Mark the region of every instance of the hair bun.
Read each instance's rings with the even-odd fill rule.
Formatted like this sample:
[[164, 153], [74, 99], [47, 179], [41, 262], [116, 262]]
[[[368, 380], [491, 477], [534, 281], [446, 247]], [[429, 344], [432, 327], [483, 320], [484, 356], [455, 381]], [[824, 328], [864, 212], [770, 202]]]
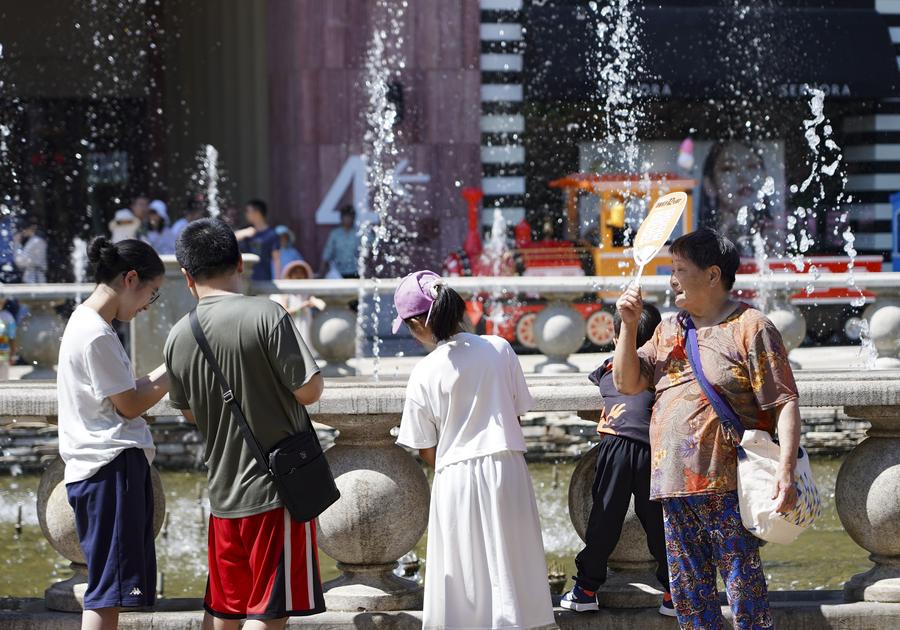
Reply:
[[104, 236], [98, 236], [92, 240], [88, 248], [88, 259], [91, 264], [95, 266], [102, 264], [109, 265], [114, 262], [118, 257], [118, 253], [114, 243]]

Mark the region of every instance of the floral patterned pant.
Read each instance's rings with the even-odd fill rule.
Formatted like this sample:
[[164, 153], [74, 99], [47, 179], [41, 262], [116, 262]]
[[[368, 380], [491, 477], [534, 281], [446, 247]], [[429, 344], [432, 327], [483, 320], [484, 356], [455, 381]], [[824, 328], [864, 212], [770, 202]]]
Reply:
[[695, 630], [717, 630], [725, 628], [716, 587], [716, 569], [722, 575], [737, 630], [751, 630], [774, 628], [768, 601], [766, 583], [760, 560], [758, 539], [748, 532], [741, 522], [736, 491], [716, 494], [698, 495], [663, 499], [666, 546], [672, 596], [681, 628]]

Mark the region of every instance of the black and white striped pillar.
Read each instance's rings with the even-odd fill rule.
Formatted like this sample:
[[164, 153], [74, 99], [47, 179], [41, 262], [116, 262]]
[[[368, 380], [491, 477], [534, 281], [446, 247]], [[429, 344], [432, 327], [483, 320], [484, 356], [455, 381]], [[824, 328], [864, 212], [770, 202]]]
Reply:
[[[892, 193], [900, 191], [900, 99], [893, 98], [879, 101], [877, 114], [844, 118], [843, 130], [845, 134], [844, 156], [848, 166], [848, 178], [847, 189], [856, 201], [849, 215], [850, 223], [856, 237], [855, 246], [859, 254], [883, 254], [891, 250], [891, 205], [889, 199]], [[885, 17], [900, 66], [900, 0], [876, 0], [875, 9]]]
[[524, 36], [522, 22], [523, 0], [480, 0], [481, 16], [480, 32], [481, 50], [480, 62], [481, 80], [481, 151], [483, 202], [482, 224], [491, 225], [496, 207], [501, 210], [508, 225], [514, 225], [524, 218], [525, 174], [525, 150], [524, 145], [525, 121], [523, 113], [523, 52]]

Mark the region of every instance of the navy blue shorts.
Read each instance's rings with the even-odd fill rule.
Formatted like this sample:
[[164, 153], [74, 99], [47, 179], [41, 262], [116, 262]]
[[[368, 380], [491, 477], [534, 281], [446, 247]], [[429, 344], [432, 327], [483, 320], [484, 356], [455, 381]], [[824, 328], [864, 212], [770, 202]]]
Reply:
[[142, 449], [130, 448], [120, 453], [116, 458], [88, 479], [68, 484], [66, 488], [69, 502], [75, 512], [77, 533], [86, 559], [88, 570], [88, 584], [84, 599], [84, 609], [94, 609], [116, 607], [143, 607], [155, 604], [156, 580], [156, 560], [153, 527], [153, 499], [149, 465]]

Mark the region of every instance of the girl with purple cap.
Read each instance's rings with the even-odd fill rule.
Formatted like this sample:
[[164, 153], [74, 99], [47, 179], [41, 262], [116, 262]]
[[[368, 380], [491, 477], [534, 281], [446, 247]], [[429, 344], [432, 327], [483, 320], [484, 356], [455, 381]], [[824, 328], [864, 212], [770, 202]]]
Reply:
[[460, 296], [432, 271], [419, 271], [404, 277], [395, 293], [394, 333], [405, 323], [414, 338], [431, 351], [416, 367], [409, 378], [398, 443], [418, 450], [423, 459], [435, 468], [429, 517], [423, 627], [448, 629], [477, 628], [537, 629], [555, 628], [538, 513], [530, 477], [524, 460], [525, 444], [518, 418], [534, 405], [515, 352], [503, 338], [475, 335], [464, 330], [465, 304]]

